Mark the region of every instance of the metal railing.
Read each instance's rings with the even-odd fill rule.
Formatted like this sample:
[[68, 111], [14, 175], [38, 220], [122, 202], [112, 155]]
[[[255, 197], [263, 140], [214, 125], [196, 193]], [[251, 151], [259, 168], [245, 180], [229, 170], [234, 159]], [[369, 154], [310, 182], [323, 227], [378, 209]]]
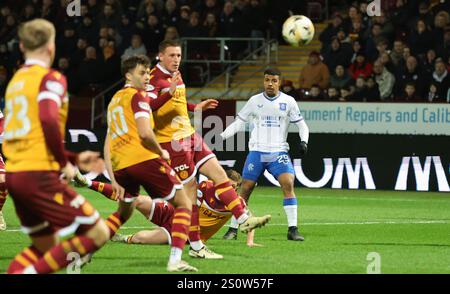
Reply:
[[104, 121], [105, 115], [106, 117], [105, 104], [105, 97], [112, 89], [116, 87], [120, 84], [124, 82], [124, 78], [122, 78], [94, 97], [91, 102], [91, 111], [90, 126], [92, 130], [95, 126], [95, 123], [99, 120]]
[[[245, 82], [247, 80], [259, 73], [266, 68], [268, 64], [274, 63], [278, 63], [278, 41], [274, 39], [267, 41], [265, 41], [263, 45], [254, 51], [250, 53], [237, 63], [232, 66], [228, 67], [224, 72], [205, 84], [202, 88], [196, 91], [191, 94], [189, 94], [189, 98], [193, 98], [193, 99], [212, 84], [216, 84], [224, 79], [224, 92], [217, 98], [221, 98], [228, 94], [233, 89]], [[261, 66], [251, 72], [250, 76], [246, 79], [238, 84], [231, 87], [231, 77], [233, 72], [242, 64], [260, 64]], [[253, 57], [256, 54], [260, 54], [261, 52], [265, 52], [265, 58], [257, 60], [254, 60]]]
[[[227, 56], [230, 51], [229, 47], [230, 43], [239, 42], [244, 42], [248, 43], [253, 42], [258, 42], [265, 43], [267, 39], [263, 38], [236, 38], [222, 37], [218, 38], [192, 37], [185, 37], [181, 39], [183, 51], [183, 63], [205, 63], [209, 64], [214, 63], [222, 63], [226, 64], [233, 63], [239, 63], [243, 61], [239, 59], [232, 59]], [[217, 44], [220, 50], [218, 59], [189, 59], [190, 54], [189, 49], [189, 42], [192, 46], [192, 42], [196, 42], [198, 46], [200, 42], [206, 42], [210, 43], [212, 42]]]

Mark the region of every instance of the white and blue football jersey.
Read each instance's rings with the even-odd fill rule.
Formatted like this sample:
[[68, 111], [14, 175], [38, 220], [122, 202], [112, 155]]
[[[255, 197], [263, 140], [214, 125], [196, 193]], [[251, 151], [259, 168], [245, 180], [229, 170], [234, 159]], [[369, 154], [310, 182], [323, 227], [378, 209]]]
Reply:
[[272, 152], [285, 152], [289, 150], [289, 146], [287, 142], [288, 129], [290, 123], [297, 123], [303, 120], [301, 113], [294, 98], [286, 94], [281, 92], [275, 97], [268, 97], [264, 92], [251, 97], [238, 114], [237, 117], [242, 120], [251, 124], [252, 128], [249, 143], [249, 151]]

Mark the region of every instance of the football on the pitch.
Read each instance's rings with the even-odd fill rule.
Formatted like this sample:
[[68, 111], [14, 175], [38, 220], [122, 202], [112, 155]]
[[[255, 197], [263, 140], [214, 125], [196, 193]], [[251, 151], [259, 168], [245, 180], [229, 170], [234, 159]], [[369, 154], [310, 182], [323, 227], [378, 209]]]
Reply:
[[302, 15], [292, 15], [284, 22], [282, 30], [282, 35], [286, 42], [293, 46], [298, 46], [305, 45], [311, 42], [314, 36], [315, 29], [313, 24], [311, 20], [307, 17]]

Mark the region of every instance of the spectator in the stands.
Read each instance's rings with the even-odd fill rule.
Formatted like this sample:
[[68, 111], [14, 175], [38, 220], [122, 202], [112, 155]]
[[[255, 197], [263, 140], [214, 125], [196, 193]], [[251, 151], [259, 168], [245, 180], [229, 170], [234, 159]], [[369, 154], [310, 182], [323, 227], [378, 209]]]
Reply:
[[157, 53], [158, 51], [158, 45], [164, 38], [165, 33], [162, 27], [159, 22], [159, 18], [155, 15], [151, 14], [148, 18], [143, 33], [144, 36], [147, 36], [145, 44], [144, 44], [150, 53]]
[[343, 26], [346, 31], [350, 31], [353, 23], [360, 20], [361, 18], [357, 7], [352, 5], [351, 5], [348, 10], [348, 14], [346, 18], [343, 21]]
[[331, 43], [331, 45], [327, 51], [323, 55], [324, 59], [324, 63], [327, 65], [330, 72], [333, 72], [336, 67], [338, 64], [342, 65], [347, 68], [350, 64], [351, 57], [352, 53], [348, 49], [344, 48], [341, 47], [341, 44], [337, 37], [333, 37]]
[[321, 41], [324, 50], [327, 50], [329, 45], [331, 42], [331, 38], [337, 35], [337, 33], [343, 26], [343, 20], [341, 15], [337, 13], [336, 13], [331, 21], [325, 30], [324, 29], [320, 35], [319, 36], [319, 40]]
[[408, 31], [408, 25], [409, 11], [407, 3], [406, 4], [407, 0], [396, 0], [395, 8], [393, 10], [390, 17], [395, 28], [396, 34], [398, 36], [403, 34], [403, 33]]
[[337, 65], [333, 74], [331, 75], [330, 80], [330, 85], [331, 87], [342, 88], [351, 85], [353, 81], [351, 76], [348, 73], [343, 65]]
[[65, 75], [65, 76], [67, 80], [68, 92], [72, 93], [76, 90], [74, 82], [75, 82], [75, 72], [72, 66], [70, 66], [70, 62], [68, 58], [64, 57], [60, 57], [58, 60], [57, 67], [58, 71]]
[[99, 17], [99, 25], [104, 26], [116, 28], [120, 22], [120, 19], [118, 13], [114, 10], [113, 6], [109, 4], [105, 4], [103, 7], [103, 10]]
[[322, 101], [324, 100], [324, 96], [322, 91], [319, 85], [315, 84], [313, 84], [310, 89], [309, 91], [305, 91], [305, 95], [304, 98], [305, 100]]
[[339, 101], [345, 102], [346, 101], [351, 101], [353, 98], [351, 94], [351, 90], [349, 86], [347, 86], [340, 89], [340, 94]]
[[28, 3], [25, 7], [23, 11], [23, 13], [21, 21], [24, 22], [31, 20], [35, 18], [36, 18], [37, 14], [35, 7], [30, 3]]
[[421, 67], [423, 70], [425, 76], [431, 76], [434, 71], [434, 63], [437, 56], [436, 57], [436, 53], [434, 49], [429, 49], [427, 52], [426, 56], [422, 59]]
[[355, 101], [365, 101], [366, 99], [366, 95], [367, 89], [365, 80], [364, 76], [360, 75], [362, 76], [358, 76], [355, 83], [355, 87], [354, 91], [352, 95], [352, 100]]
[[[241, 37], [244, 35], [242, 29], [243, 24], [242, 17], [239, 11], [235, 9], [233, 2], [228, 0], [224, 3], [223, 10], [220, 16], [219, 21], [219, 36], [224, 37], [228, 37], [232, 38]], [[246, 46], [245, 42], [230, 42], [226, 45], [228, 45], [231, 60], [232, 59], [237, 59], [243, 57]]]
[[359, 76], [361, 75], [365, 77], [366, 78], [372, 74], [372, 64], [367, 61], [363, 52], [360, 50], [357, 54], [355, 61], [350, 65], [350, 73], [353, 79], [355, 79]]
[[99, 28], [97, 22], [94, 22], [92, 16], [88, 14], [83, 18], [82, 22], [78, 28], [77, 33], [79, 38], [83, 38], [87, 40], [88, 43], [93, 44], [97, 42], [98, 36], [98, 32]]
[[320, 58], [320, 54], [316, 51], [312, 51], [309, 56], [308, 64], [304, 66], [301, 72], [299, 79], [299, 89], [305, 89], [309, 90], [313, 84], [317, 84], [323, 89], [327, 88], [329, 81], [329, 75], [330, 77], [329, 71], [326, 65], [322, 62]]
[[201, 19], [205, 19], [206, 15], [209, 13], [213, 13], [216, 17], [216, 19], [219, 19], [219, 17], [222, 11], [222, 7], [220, 5], [219, 1], [215, 0], [203, 0], [201, 4], [199, 4], [195, 10], [202, 12]]
[[442, 42], [445, 29], [449, 24], [450, 23], [450, 19], [449, 12], [443, 11], [439, 11], [436, 15], [434, 19], [434, 27], [431, 33], [432, 34], [433, 42], [436, 44]]
[[[399, 66], [401, 59], [402, 61], [403, 56], [403, 52], [404, 44], [402, 40], [395, 40], [394, 42], [392, 51], [390, 53], [390, 58], [392, 62], [395, 66]], [[403, 0], [399, 0], [401, 1]]]
[[380, 93], [380, 99], [383, 101], [388, 100], [390, 99], [392, 94], [395, 81], [395, 79], [394, 75], [387, 70], [382, 63], [381, 60], [376, 60], [373, 67], [373, 71], [375, 75], [375, 80], [379, 87]]
[[146, 55], [147, 53], [146, 47], [144, 45], [142, 41], [142, 37], [138, 34], [133, 34], [132, 38], [131, 39], [131, 46], [126, 49], [121, 58], [123, 60], [131, 56], [136, 55]]
[[337, 101], [339, 98], [339, 90], [337, 88], [333, 87], [329, 87], [327, 91], [327, 100], [333, 101]]
[[375, 80], [375, 76], [374, 75], [370, 75], [372, 76], [367, 77], [366, 82], [366, 92], [365, 97], [366, 95], [366, 101], [371, 102], [375, 102], [380, 101], [380, 92], [379, 87]]
[[403, 92], [399, 95], [394, 98], [394, 101], [401, 102], [422, 102], [424, 101], [421, 97], [416, 91], [416, 87], [414, 83], [410, 82], [409, 82], [404, 85], [404, 87]]
[[392, 62], [390, 58], [390, 56], [386, 50], [385, 52], [381, 53], [379, 57], [379, 58], [387, 70], [392, 73], [395, 74], [396, 70], [396, 68], [394, 64]]
[[281, 90], [282, 92], [295, 98], [295, 100], [300, 100], [300, 96], [298, 92], [298, 91], [295, 90], [293, 83], [291, 80], [283, 80], [283, 81], [281, 85]]
[[160, 19], [162, 24], [163, 28], [167, 29], [169, 27], [176, 26], [178, 23], [180, 18], [179, 13], [177, 7], [177, 2], [174, 0], [166, 0], [163, 12]]
[[190, 6], [186, 5], [184, 5], [180, 7], [180, 16], [177, 26], [178, 31], [182, 37], [183, 36], [185, 35], [185, 29], [189, 26], [190, 20], [191, 9]]
[[395, 29], [390, 19], [386, 16], [386, 12], [382, 10], [381, 15], [377, 16], [374, 16], [374, 22], [380, 24], [381, 34], [382, 37], [390, 42], [392, 42], [394, 38]]
[[437, 95], [440, 97], [445, 97], [450, 86], [450, 75], [444, 62], [442, 58], [437, 58], [435, 62], [435, 69], [431, 77], [431, 82], [435, 84], [437, 89]]
[[76, 66], [82, 62], [82, 61], [85, 57], [86, 51], [87, 46], [88, 48], [88, 43], [86, 39], [84, 37], [80, 37], [77, 41], [77, 47], [75, 51], [71, 53], [71, 64], [74, 66]]
[[[427, 0], [424, 0], [419, 3], [418, 14], [418, 16], [416, 11], [412, 11], [411, 10], [412, 14], [416, 14], [417, 16], [410, 17], [408, 20], [408, 25], [410, 28], [414, 28], [416, 26], [417, 22], [419, 19], [424, 20], [427, 26], [432, 26], [434, 21], [434, 19], [433, 14], [429, 13], [429, 4]], [[412, 3], [412, 5], [416, 6], [417, 4]]]
[[[266, 25], [267, 19], [266, 12], [264, 8], [260, 2], [260, 0], [249, 0], [250, 3], [244, 7], [243, 12], [243, 18], [244, 22], [248, 27], [247, 29], [251, 38], [265, 38], [265, 32], [267, 24]], [[250, 51], [252, 52], [261, 46], [262, 46], [262, 42], [258, 41], [251, 41], [250, 44]]]
[[355, 41], [362, 41], [364, 38], [364, 34], [363, 36], [364, 30], [362, 23], [360, 19], [356, 19], [358, 20], [353, 21], [350, 28], [349, 33], [349, 39], [354, 42]]
[[417, 22], [416, 27], [412, 31], [409, 37], [409, 42], [408, 42], [410, 45], [412, 50], [412, 54], [422, 56], [426, 54], [427, 50], [430, 46], [432, 44], [433, 40], [431, 33], [431, 32], [427, 27], [424, 21], [424, 20], [419, 19]]
[[86, 48], [86, 52], [85, 59], [80, 63], [79, 68], [77, 72], [77, 78], [73, 80], [75, 80], [80, 87], [79, 90], [84, 91], [89, 85], [93, 84], [98, 85], [96, 84], [101, 84], [104, 80], [105, 73], [104, 70], [104, 63], [98, 58], [96, 49], [91, 46]]
[[[167, 27], [165, 32], [164, 39], [165, 40], [178, 40], [180, 37], [177, 28], [174, 26], [170, 26], [168, 27]], [[185, 36], [189, 37], [193, 37], [195, 36], [187, 35]], [[199, 36], [201, 36], [200, 34]]]
[[375, 22], [372, 26], [371, 30], [371, 34], [364, 39], [366, 39], [365, 48], [365, 54], [369, 61], [372, 61], [376, 59], [378, 53], [377, 49], [377, 45], [379, 41], [383, 39], [382, 35], [381, 34], [381, 25]]
[[418, 65], [418, 60], [413, 56], [409, 56], [406, 62], [406, 66], [400, 68], [396, 77], [396, 81], [395, 92], [396, 96], [400, 96], [405, 88], [406, 84], [411, 83], [416, 84], [415, 90], [418, 95], [424, 95], [424, 90], [425, 90], [424, 86], [426, 86], [426, 78]]
[[362, 47], [360, 41], [353, 41], [351, 47], [352, 45], [352, 49], [351, 53], [352, 53], [350, 61], [351, 64], [354, 63], [359, 52], [360, 53], [362, 51]]
[[58, 38], [57, 43], [57, 58], [61, 56], [68, 56], [74, 52], [77, 48], [77, 39], [75, 34], [75, 30], [72, 24], [68, 23], [67, 25], [66, 23], [63, 33], [63, 35]]
[[207, 37], [213, 38], [217, 36], [218, 29], [218, 25], [216, 17], [213, 13], [208, 13], [203, 24], [207, 34]]
[[123, 52], [131, 41], [131, 37], [135, 29], [134, 23], [130, 20], [132, 20], [130, 15], [128, 14], [122, 14], [120, 23], [118, 27], [118, 32], [121, 36], [122, 37], [122, 41], [120, 45], [119, 46], [120, 50], [118, 51]]
[[438, 56], [443, 58], [444, 60], [448, 60], [450, 56], [450, 27], [447, 27], [444, 32], [443, 39], [442, 41], [436, 44], [436, 52]]
[[435, 102], [440, 103], [445, 102], [445, 100], [443, 96], [441, 96], [438, 89], [439, 87], [438, 83], [437, 83], [433, 81], [433, 82], [430, 83], [427, 95], [426, 94], [426, 98], [427, 102]]

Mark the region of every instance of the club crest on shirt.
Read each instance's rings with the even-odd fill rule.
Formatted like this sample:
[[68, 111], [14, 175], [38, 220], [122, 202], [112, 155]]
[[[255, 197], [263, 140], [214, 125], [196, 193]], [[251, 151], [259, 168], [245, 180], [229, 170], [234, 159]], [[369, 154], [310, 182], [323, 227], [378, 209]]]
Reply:
[[280, 109], [281, 111], [285, 111], [287, 108], [287, 104], [285, 103], [279, 103]]

